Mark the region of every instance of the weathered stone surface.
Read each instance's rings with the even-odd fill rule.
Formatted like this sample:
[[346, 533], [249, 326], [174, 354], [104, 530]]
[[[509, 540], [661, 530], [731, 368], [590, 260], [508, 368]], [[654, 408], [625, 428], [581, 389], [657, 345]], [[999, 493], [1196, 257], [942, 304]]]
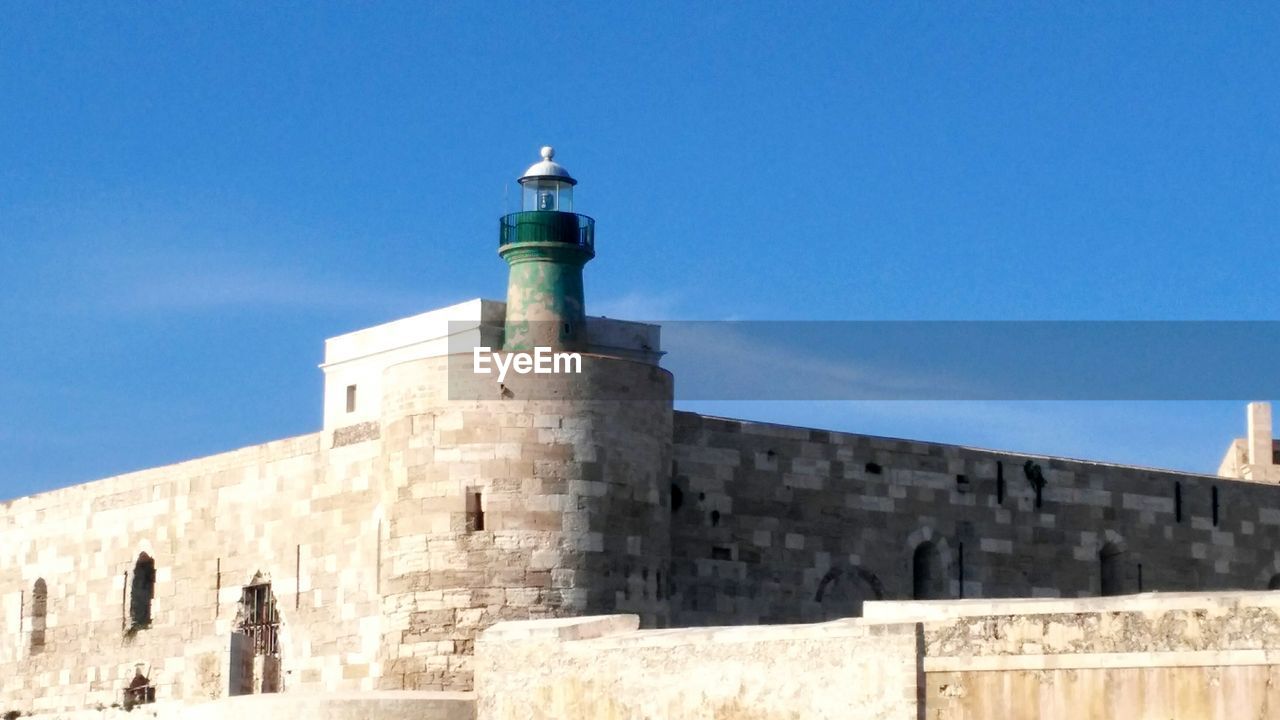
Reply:
[[769, 627], [636, 631], [634, 615], [628, 625], [619, 616], [498, 625], [482, 634], [476, 653], [478, 717], [484, 720], [557, 720], [564, 718], [755, 720], [865, 718], [869, 720], [914, 720], [917, 716], [917, 636], [914, 624], [863, 626], [843, 622]]
[[604, 717], [627, 720], [662, 717], [666, 720], [848, 718], [971, 720], [1010, 718], [1045, 720], [1113, 720], [1117, 718], [1267, 718], [1280, 695], [1275, 683], [1280, 674], [1280, 600], [1272, 593], [1183, 593], [1167, 597], [1156, 594], [1097, 599], [897, 602], [874, 603], [867, 618], [803, 625], [638, 631], [619, 616], [496, 625], [481, 636], [476, 653], [478, 719], [483, 720], [538, 720], [569, 717]]

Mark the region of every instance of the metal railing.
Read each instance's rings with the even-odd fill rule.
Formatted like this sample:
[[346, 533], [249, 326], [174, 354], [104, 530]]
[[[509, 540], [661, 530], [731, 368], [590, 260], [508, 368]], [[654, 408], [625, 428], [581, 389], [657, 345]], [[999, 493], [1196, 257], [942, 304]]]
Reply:
[[499, 243], [500, 247], [518, 243], [545, 242], [571, 244], [594, 252], [594, 232], [595, 220], [588, 216], [575, 213], [554, 211], [524, 211], [509, 214], [501, 218]]

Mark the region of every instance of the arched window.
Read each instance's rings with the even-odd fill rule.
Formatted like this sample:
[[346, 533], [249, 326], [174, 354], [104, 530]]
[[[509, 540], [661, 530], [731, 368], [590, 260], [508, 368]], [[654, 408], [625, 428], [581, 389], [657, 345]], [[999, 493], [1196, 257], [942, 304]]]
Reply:
[[851, 566], [847, 568], [831, 568], [821, 579], [814, 598], [815, 602], [820, 604], [815, 619], [830, 620], [851, 617], [861, 617], [865, 600], [882, 600], [884, 596], [884, 588], [878, 577], [872, 572], [858, 566]]
[[46, 628], [48, 593], [46, 581], [40, 578], [35, 581], [32, 593], [31, 622], [30, 650], [33, 655], [42, 651], [46, 642]]
[[917, 546], [913, 554], [913, 599], [939, 599], [945, 597], [945, 587], [946, 579], [943, 575], [943, 571], [940, 552], [933, 542], [926, 541]]
[[144, 552], [140, 554], [135, 564], [131, 585], [130, 602], [130, 616], [132, 628], [141, 628], [148, 627], [152, 620], [151, 606], [154, 593], [155, 579], [155, 564], [153, 559]]
[[1105, 596], [1118, 595], [1124, 593], [1123, 570], [1124, 551], [1113, 543], [1107, 543], [1099, 550], [1100, 580], [1100, 595]]
[[248, 586], [243, 587], [237, 621], [238, 631], [247, 636], [253, 647], [254, 654], [261, 657], [261, 663], [254, 665], [261, 673], [256, 680], [250, 680], [250, 687], [256, 687], [260, 693], [269, 693], [281, 691], [280, 632], [281, 621], [269, 577], [257, 572]]
[[278, 636], [280, 624], [280, 619], [270, 581], [257, 573], [250, 585], [243, 587], [239, 614], [239, 629], [251, 638], [256, 655], [278, 656], [279, 652]]

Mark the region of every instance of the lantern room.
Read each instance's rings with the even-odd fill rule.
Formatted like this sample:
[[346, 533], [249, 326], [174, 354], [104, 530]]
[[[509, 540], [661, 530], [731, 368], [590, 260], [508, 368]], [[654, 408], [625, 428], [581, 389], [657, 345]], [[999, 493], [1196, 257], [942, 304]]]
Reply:
[[542, 160], [529, 167], [525, 173], [518, 181], [522, 187], [522, 211], [550, 211], [573, 212], [573, 188], [577, 183], [564, 167], [554, 161], [554, 148], [546, 146], [541, 148]]

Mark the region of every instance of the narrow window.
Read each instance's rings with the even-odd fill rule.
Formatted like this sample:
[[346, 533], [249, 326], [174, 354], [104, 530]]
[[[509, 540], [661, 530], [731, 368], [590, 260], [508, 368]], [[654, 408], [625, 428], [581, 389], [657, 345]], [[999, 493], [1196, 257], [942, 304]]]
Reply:
[[466, 528], [467, 532], [483, 531], [485, 527], [481, 493], [477, 491], [471, 491], [466, 494]]
[[1032, 485], [1035, 492], [1035, 508], [1042, 508], [1043, 498], [1042, 492], [1046, 482], [1041, 466], [1031, 460], [1027, 460], [1023, 467], [1025, 476]]
[[355, 411], [356, 407], [356, 396], [357, 386], [353, 384], [346, 387], [346, 412], [350, 413]]
[[1144, 589], [1143, 574], [1143, 567], [1141, 563], [1138, 563], [1136, 567], [1137, 569], [1137, 585], [1138, 592], [1142, 593]]
[[278, 635], [280, 622], [274, 596], [269, 581], [243, 587], [242, 594], [239, 629], [250, 638], [255, 654], [261, 656], [279, 656]]
[[1002, 461], [997, 461], [997, 469], [996, 488], [997, 498], [997, 502], [1002, 505], [1004, 503], [1005, 489], [1005, 481]]
[[220, 612], [221, 576], [221, 560], [220, 557], [216, 559], [215, 580], [215, 596], [214, 600], [215, 610], [215, 618], [219, 618]]
[[1180, 523], [1183, 519], [1182, 496], [1182, 487], [1180, 481], [1175, 481], [1174, 494], [1174, 499], [1175, 521]]
[[964, 553], [964, 543], [959, 541], [957, 549], [958, 578], [959, 582], [959, 592], [958, 596], [961, 600], [965, 597], [964, 590], [965, 576]]
[[1219, 493], [1218, 488], [1215, 486], [1211, 488], [1211, 500], [1212, 520], [1213, 526], [1217, 527], [1219, 524]]
[[150, 626], [152, 619], [152, 601], [154, 593], [155, 577], [155, 567], [154, 560], [145, 553], [141, 553], [135, 564], [131, 586], [130, 603], [130, 614], [131, 626], [136, 629]]
[[1104, 596], [1120, 595], [1123, 591], [1123, 551], [1112, 543], [1106, 543], [1099, 552], [1100, 580], [1100, 594]]
[[969, 482], [967, 476], [963, 474], [958, 474], [956, 477], [956, 490], [960, 493], [967, 493], [969, 488]]
[[33, 655], [42, 651], [46, 642], [47, 603], [48, 595], [46, 582], [41, 578], [35, 581], [32, 594], [30, 650]]

